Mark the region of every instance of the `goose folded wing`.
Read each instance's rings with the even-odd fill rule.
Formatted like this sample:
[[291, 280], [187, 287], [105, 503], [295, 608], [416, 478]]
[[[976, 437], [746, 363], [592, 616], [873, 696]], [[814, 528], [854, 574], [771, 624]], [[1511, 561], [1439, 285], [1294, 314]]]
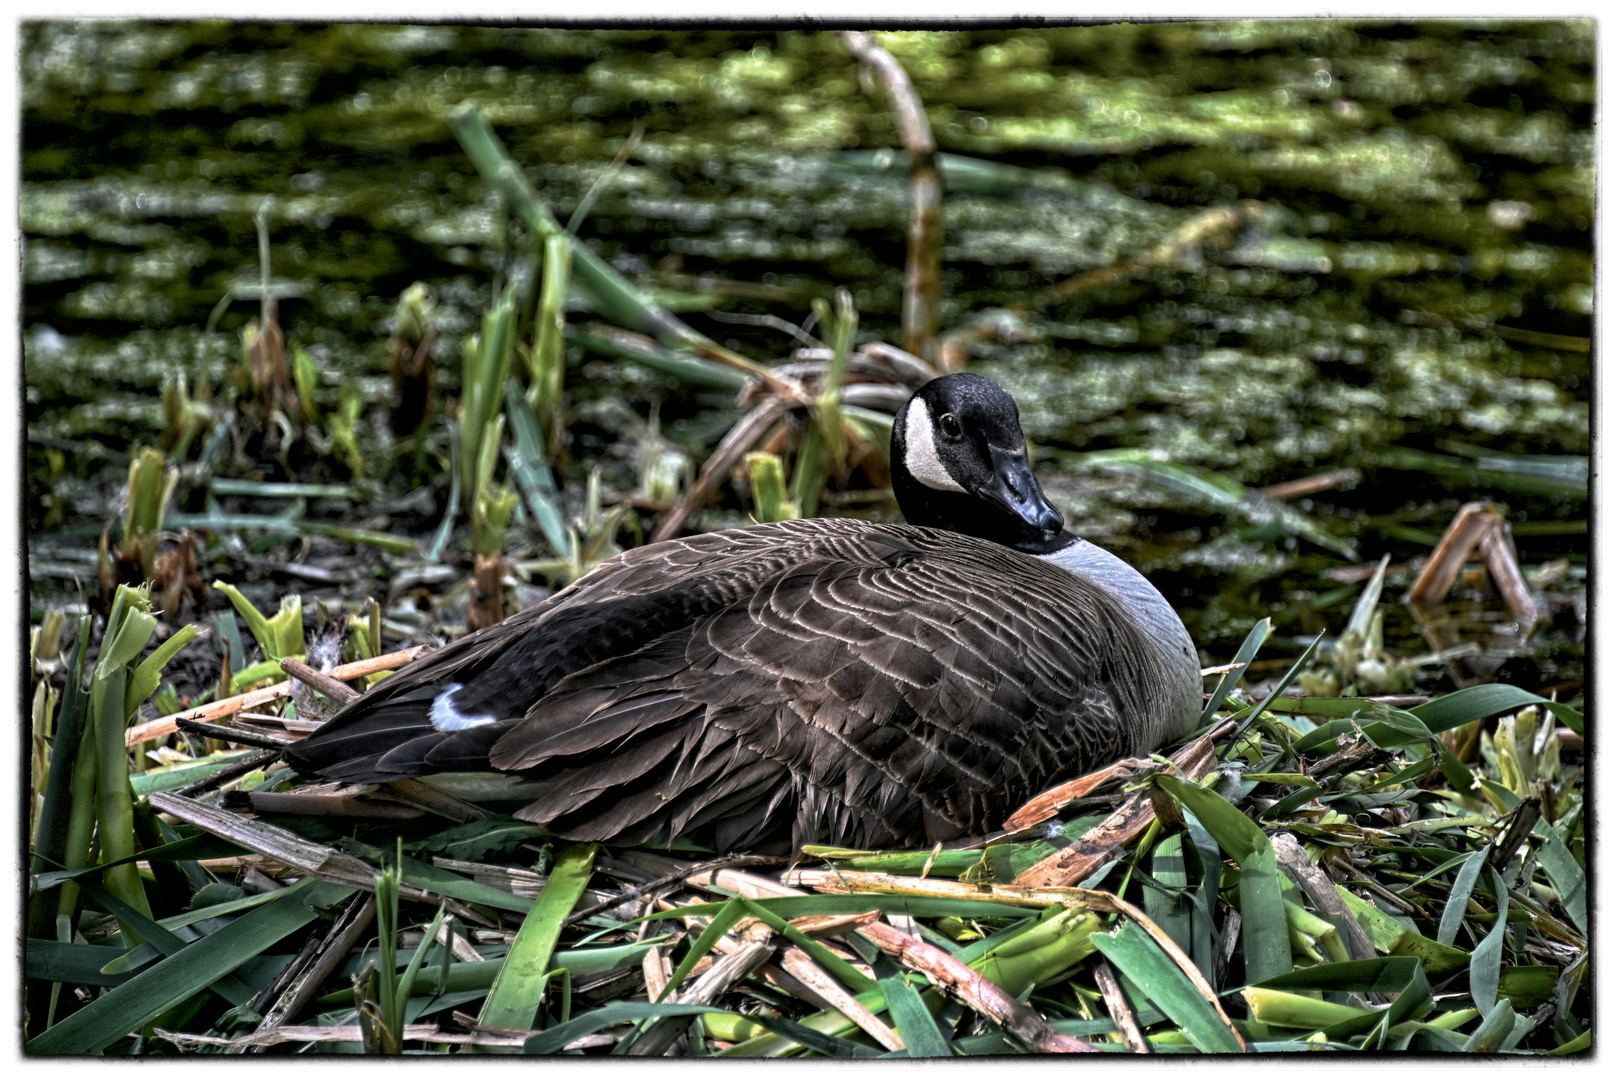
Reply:
[[[493, 749], [494, 767], [559, 781], [519, 816], [548, 823], [564, 835], [604, 839], [708, 826], [735, 841], [789, 835], [796, 845], [828, 835], [857, 843], [907, 842], [982, 830], [1054, 773], [1066, 771], [1061, 752], [1077, 749], [1067, 730], [1074, 699], [1104, 728], [1116, 722], [1106, 694], [1080, 693], [1104, 659], [1085, 655], [1048, 606], [1025, 582], [1041, 580], [1014, 561], [991, 596], [961, 590], [958, 575], [980, 572], [931, 553], [891, 550], [861, 563], [842, 557], [798, 564], [751, 589], [743, 598], [622, 656], [597, 663], [561, 680]], [[1026, 662], [1027, 651], [1064, 654], [1063, 661]]]

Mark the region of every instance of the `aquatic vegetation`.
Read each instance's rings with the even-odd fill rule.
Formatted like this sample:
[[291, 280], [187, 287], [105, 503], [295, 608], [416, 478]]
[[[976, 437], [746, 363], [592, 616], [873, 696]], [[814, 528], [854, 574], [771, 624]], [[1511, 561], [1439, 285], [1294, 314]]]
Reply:
[[[279, 1041], [388, 1052], [415, 1048], [856, 1057], [1098, 1049], [1171, 1053], [1327, 1049], [1574, 1053], [1590, 1045], [1582, 719], [1588, 554], [1595, 71], [1592, 22], [1263, 20], [873, 34], [914, 83], [941, 175], [934, 366], [892, 347], [914, 323], [908, 259], [913, 141], [834, 33], [47, 21], [23, 24], [21, 189], [34, 848], [25, 973], [31, 1053], [255, 1051]], [[334, 680], [376, 680], [469, 623], [534, 603], [619, 550], [658, 535], [816, 512], [892, 518], [884, 453], [894, 395], [961, 364], [1011, 388], [1051, 498], [1083, 532], [1139, 565], [1180, 608], [1217, 680], [1199, 734], [1155, 773], [1133, 765], [1028, 804], [1012, 832], [961, 850], [817, 853], [785, 883], [701, 853], [553, 849], [535, 827], [406, 788], [367, 794], [290, 789], [277, 752], [352, 688], [260, 683], [329, 663]]]

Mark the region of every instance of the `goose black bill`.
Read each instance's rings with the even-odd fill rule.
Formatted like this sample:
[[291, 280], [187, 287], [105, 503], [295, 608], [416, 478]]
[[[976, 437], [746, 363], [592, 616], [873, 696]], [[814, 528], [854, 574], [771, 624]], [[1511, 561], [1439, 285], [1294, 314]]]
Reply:
[[1042, 532], [1045, 542], [1059, 534], [1063, 527], [1063, 516], [1049, 504], [1032, 472], [1025, 450], [1008, 451], [996, 446], [988, 445], [994, 471], [992, 480], [974, 493], [989, 498], [1024, 523]]

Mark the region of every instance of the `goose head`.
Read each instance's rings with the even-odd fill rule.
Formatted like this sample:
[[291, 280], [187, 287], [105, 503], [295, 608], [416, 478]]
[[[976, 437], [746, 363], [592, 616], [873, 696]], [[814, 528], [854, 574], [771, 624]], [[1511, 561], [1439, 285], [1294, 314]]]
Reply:
[[893, 427], [891, 460], [894, 492], [907, 521], [913, 525], [950, 529], [1038, 555], [1065, 546], [1062, 516], [1048, 503], [1031, 469], [1014, 399], [1000, 385], [979, 375], [959, 372], [930, 381], [918, 390], [897, 415]]

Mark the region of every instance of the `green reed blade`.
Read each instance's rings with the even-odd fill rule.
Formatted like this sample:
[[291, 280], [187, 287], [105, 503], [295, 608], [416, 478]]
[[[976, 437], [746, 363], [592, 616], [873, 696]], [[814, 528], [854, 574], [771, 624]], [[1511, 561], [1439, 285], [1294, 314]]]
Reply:
[[530, 1028], [538, 1012], [541, 996], [564, 919], [573, 910], [591, 875], [597, 846], [593, 844], [573, 844], [560, 854], [548, 879], [521, 926], [479, 1016], [479, 1024], [493, 1027]]

